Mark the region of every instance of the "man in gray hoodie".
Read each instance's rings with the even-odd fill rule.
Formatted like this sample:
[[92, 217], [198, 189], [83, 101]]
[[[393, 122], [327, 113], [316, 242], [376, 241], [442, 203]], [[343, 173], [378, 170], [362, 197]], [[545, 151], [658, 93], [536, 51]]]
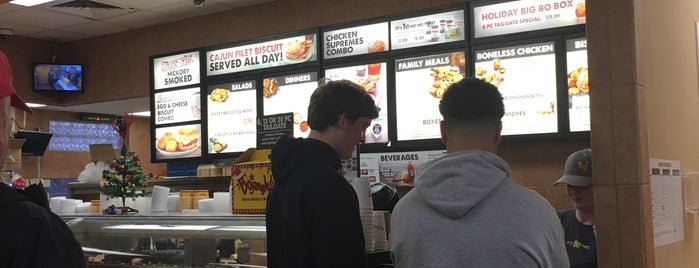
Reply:
[[440, 125], [441, 137], [447, 148], [447, 155], [424, 164], [417, 173], [415, 187], [400, 200], [393, 211], [391, 222], [391, 252], [396, 267], [537, 267], [565, 268], [569, 266], [564, 241], [563, 231], [554, 208], [536, 192], [527, 189], [511, 180], [509, 164], [495, 154], [501, 139], [502, 119], [504, 112], [503, 99], [497, 88], [481, 80], [473, 78], [465, 78], [449, 87], [439, 105], [443, 120]]

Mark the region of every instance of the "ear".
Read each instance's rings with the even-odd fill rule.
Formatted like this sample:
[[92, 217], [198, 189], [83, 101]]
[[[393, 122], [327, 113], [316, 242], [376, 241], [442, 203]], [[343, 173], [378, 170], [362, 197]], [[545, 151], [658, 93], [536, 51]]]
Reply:
[[446, 126], [443, 119], [442, 121], [441, 119], [440, 124], [440, 128], [441, 140], [446, 146], [447, 141], [447, 137]]
[[347, 115], [346, 113], [342, 113], [342, 114], [338, 116], [337, 125], [338, 127], [343, 128], [350, 126], [349, 120]]
[[501, 136], [502, 126], [502, 122], [500, 121], [497, 126], [495, 130], [494, 137], [494, 143], [496, 146], [500, 144], [501, 142]]

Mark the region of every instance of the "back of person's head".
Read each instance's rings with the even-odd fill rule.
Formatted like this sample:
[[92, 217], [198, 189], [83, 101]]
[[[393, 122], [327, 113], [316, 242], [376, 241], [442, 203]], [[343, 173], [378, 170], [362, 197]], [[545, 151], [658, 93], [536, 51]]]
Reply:
[[447, 128], [461, 126], [468, 127], [472, 126], [486, 128], [496, 127], [500, 122], [504, 114], [504, 108], [503, 99], [500, 93], [496, 87], [482, 80], [470, 77], [466, 77], [460, 81], [451, 85], [444, 94], [439, 105], [439, 110], [442, 115]]
[[331, 81], [327, 79], [322, 79], [319, 83], [320, 85], [311, 96], [308, 108], [308, 123], [312, 130], [322, 131], [331, 126], [336, 124], [340, 115], [346, 114], [352, 123], [360, 117], [365, 116], [374, 119], [378, 117], [378, 111], [373, 99], [362, 87], [348, 80]]

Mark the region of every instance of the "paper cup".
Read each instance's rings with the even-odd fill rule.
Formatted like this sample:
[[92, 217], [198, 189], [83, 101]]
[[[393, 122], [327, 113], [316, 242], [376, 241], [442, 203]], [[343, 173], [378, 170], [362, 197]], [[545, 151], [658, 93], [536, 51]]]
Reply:
[[166, 187], [158, 186], [157, 185], [153, 187], [153, 191], [151, 203], [151, 212], [166, 212], [168, 209], [168, 200], [170, 188]]
[[206, 199], [202, 199], [198, 200], [198, 208], [200, 212], [214, 212], [214, 200], [213, 198], [210, 198]]

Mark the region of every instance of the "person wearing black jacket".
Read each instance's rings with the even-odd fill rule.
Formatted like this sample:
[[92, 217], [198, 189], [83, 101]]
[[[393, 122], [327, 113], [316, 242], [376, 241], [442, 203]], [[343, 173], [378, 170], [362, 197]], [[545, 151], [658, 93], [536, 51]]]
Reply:
[[[0, 267], [27, 268], [61, 267], [72, 268], [87, 267], [81, 246], [63, 220], [49, 210], [47, 194], [41, 185], [33, 185], [24, 190], [10, 188], [3, 180], [0, 184]], [[31, 110], [18, 95], [12, 84], [12, 73], [6, 55], [0, 51], [0, 159], [4, 160], [7, 153], [12, 121], [10, 114], [10, 105], [31, 113]], [[0, 161], [0, 171], [4, 166], [4, 161]]]
[[341, 174], [341, 159], [350, 159], [356, 145], [363, 140], [365, 131], [373, 119], [378, 118], [378, 112], [370, 95], [362, 88], [347, 80], [333, 81], [325, 83], [321, 79], [321, 84], [311, 96], [308, 111], [308, 121], [311, 131], [307, 139], [284, 136], [277, 142], [271, 153], [271, 167], [275, 182], [269, 194], [266, 207], [267, 263], [269, 268], [284, 267], [346, 267], [359, 268], [368, 266], [365, 251], [365, 245], [357, 195], [351, 186]]

